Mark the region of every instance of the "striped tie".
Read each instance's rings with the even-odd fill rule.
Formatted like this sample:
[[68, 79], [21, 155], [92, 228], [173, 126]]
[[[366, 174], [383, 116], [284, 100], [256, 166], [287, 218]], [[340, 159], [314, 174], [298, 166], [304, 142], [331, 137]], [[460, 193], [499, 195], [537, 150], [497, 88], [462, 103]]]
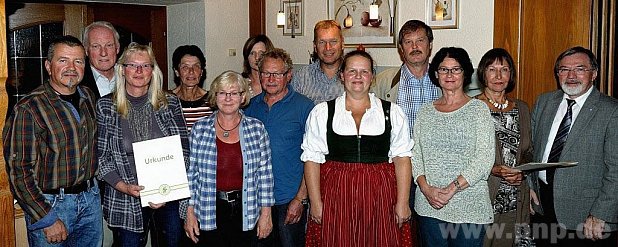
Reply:
[[[558, 162], [563, 148], [565, 144], [569, 134], [570, 128], [572, 121], [572, 106], [575, 104], [575, 100], [566, 99], [568, 104], [567, 112], [561, 122], [552, 145], [550, 153], [548, 158], [548, 162]], [[548, 183], [553, 183], [553, 180], [555, 172], [555, 168], [553, 169], [547, 169], [547, 179]]]

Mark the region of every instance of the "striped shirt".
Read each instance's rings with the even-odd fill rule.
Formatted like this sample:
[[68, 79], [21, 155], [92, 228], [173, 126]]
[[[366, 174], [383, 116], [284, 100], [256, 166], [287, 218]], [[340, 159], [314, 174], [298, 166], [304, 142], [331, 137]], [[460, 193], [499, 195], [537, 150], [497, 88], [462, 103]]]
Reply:
[[428, 73], [426, 73], [422, 78], [418, 79], [410, 72], [404, 63], [401, 67], [401, 75], [399, 83], [399, 89], [396, 104], [400, 106], [408, 117], [408, 121], [410, 132], [410, 136], [413, 137], [414, 131], [414, 123], [416, 119], [417, 113], [421, 107], [423, 105], [429, 102], [432, 102], [441, 97], [441, 89], [433, 84], [429, 78]]
[[85, 181], [94, 177], [97, 167], [95, 152], [95, 139], [97, 128], [94, 113], [94, 93], [81, 85], [77, 89], [80, 97], [78, 110], [70, 103], [61, 99], [55, 92], [49, 83], [44, 83], [17, 103], [12, 113], [6, 121], [3, 133], [4, 153], [11, 190], [24, 211], [36, 221], [42, 220], [52, 209], [52, 205], [44, 198], [43, 191], [73, 186]]
[[343, 85], [338, 76], [335, 76], [331, 79], [323, 72], [320, 66], [320, 62], [316, 62], [302, 67], [295, 72], [292, 79], [291, 84], [294, 90], [295, 91], [311, 99], [316, 105], [322, 102], [328, 101], [342, 95], [344, 91]]
[[190, 132], [192, 127], [196, 122], [202, 118], [209, 116], [213, 113], [213, 108], [208, 104], [207, 99], [207, 93], [203, 97], [195, 101], [187, 101], [180, 99], [184, 117], [186, 122], [188, 131]]
[[[243, 232], [253, 229], [258, 219], [261, 207], [270, 207], [274, 205], [274, 186], [271, 159], [270, 141], [263, 123], [254, 118], [246, 116], [241, 112], [242, 118], [239, 130], [243, 164], [242, 199], [243, 203], [242, 207], [243, 223]], [[192, 206], [199, 223], [201, 230], [207, 231], [216, 229], [216, 187], [217, 153], [215, 127], [216, 117], [216, 113], [200, 120], [194, 125], [190, 137], [190, 164], [187, 176], [188, 176], [191, 195], [188, 205]]]

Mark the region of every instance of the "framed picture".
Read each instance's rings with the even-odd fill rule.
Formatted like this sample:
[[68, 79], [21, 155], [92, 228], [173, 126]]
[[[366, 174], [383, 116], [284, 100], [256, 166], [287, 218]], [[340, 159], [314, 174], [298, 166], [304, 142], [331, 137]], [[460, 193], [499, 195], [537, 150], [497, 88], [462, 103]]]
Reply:
[[283, 31], [283, 36], [302, 36], [304, 27], [304, 8], [302, 0], [289, 0], [283, 2], [284, 11], [286, 19], [284, 24]]
[[[396, 6], [398, 0], [328, 0], [329, 19], [335, 20], [341, 25], [344, 38], [345, 47], [355, 47], [360, 44], [366, 47], [396, 47], [396, 26], [397, 15]], [[370, 5], [377, 5], [377, 18], [370, 19]]]
[[458, 5], [460, 0], [427, 0], [427, 6], [430, 6], [427, 10], [427, 19], [426, 23], [434, 29], [457, 29], [458, 27], [459, 9]]

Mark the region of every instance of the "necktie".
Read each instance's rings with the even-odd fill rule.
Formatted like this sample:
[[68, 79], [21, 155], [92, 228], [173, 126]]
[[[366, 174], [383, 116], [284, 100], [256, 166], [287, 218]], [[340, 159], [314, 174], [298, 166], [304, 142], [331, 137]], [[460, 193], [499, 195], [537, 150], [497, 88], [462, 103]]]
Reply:
[[[575, 100], [566, 99], [568, 104], [567, 112], [561, 122], [552, 145], [548, 159], [548, 162], [558, 162], [563, 148], [566, 143], [572, 121], [572, 107], [575, 103]], [[553, 183], [554, 176], [555, 172], [555, 168], [547, 170], [547, 180], [549, 184]]]

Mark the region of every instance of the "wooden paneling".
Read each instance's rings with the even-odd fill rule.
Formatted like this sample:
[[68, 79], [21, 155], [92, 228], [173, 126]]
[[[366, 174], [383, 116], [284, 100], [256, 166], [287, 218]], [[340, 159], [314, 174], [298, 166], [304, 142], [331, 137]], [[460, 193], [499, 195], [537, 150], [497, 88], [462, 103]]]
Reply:
[[266, 5], [265, 0], [250, 0], [249, 3], [249, 36], [252, 37], [257, 35], [266, 33], [265, 20], [265, 13]]
[[[0, 246], [15, 246], [14, 209], [13, 202], [13, 198], [10, 192], [6, 170], [6, 166], [3, 154], [3, 149], [0, 149], [0, 155], [3, 155], [0, 159]], [[7, 59], [7, 48], [6, 39], [2, 38], [0, 41], [0, 119], [4, 120], [6, 117], [8, 102], [8, 97], [6, 92], [5, 83], [8, 76]], [[7, 37], [6, 36], [6, 25], [5, 0], [0, 0], [0, 37]], [[0, 121], [0, 129], [3, 129], [4, 125], [4, 121]]]
[[[519, 58], [519, 25], [520, 21], [519, 10], [520, 0], [495, 0], [494, 7], [496, 11], [494, 21], [494, 48], [503, 48], [508, 51], [516, 62], [517, 73], [521, 72], [517, 62]], [[518, 98], [520, 88], [516, 83], [516, 86], [509, 96]], [[519, 73], [516, 77], [519, 78]]]
[[72, 5], [64, 5], [65, 16], [64, 27], [63, 27], [65, 35], [71, 35], [76, 37], [81, 40], [82, 36], [83, 30], [85, 26], [87, 14], [87, 5], [70, 4]]
[[572, 1], [568, 0], [547, 0], [543, 1], [529, 0], [524, 0], [522, 4], [520, 62], [520, 77], [519, 82], [521, 94], [520, 98], [530, 104], [534, 102], [537, 96], [542, 93], [558, 89], [554, 76], [553, 69], [555, 60], [560, 53], [572, 46], [590, 47], [591, 5], [591, 0]]
[[14, 13], [10, 14], [8, 21], [9, 30], [19, 29], [41, 24], [52, 22], [63, 22], [65, 17], [65, 12], [63, 4], [39, 4], [25, 3], [27, 4], [19, 3], [10, 3], [7, 7], [11, 9], [16, 9]]
[[582, 46], [590, 49], [591, 25], [591, 16], [592, 0], [573, 1], [569, 0], [547, 0], [543, 1], [531, 0], [495, 0], [494, 19], [494, 47], [502, 47], [508, 50], [513, 56], [518, 67], [518, 84], [512, 96], [523, 100], [532, 106], [536, 98], [541, 94], [558, 88], [553, 73], [553, 67], [558, 54], [572, 46]]

